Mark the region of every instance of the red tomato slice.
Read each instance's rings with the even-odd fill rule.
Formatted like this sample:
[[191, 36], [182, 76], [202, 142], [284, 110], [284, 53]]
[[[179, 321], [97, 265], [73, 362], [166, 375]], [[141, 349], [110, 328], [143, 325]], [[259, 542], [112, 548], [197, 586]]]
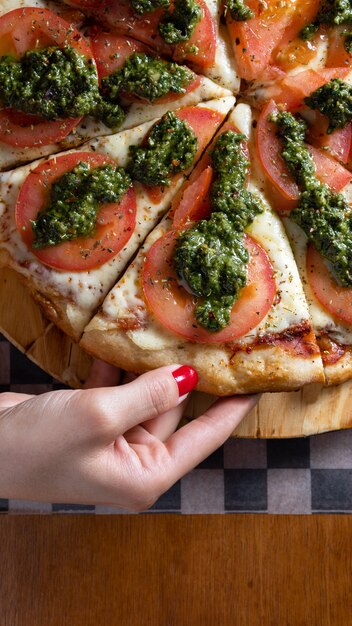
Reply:
[[[214, 22], [204, 0], [196, 0], [202, 9], [202, 17], [189, 41], [175, 46], [168, 45], [159, 34], [158, 29], [159, 24], [164, 14], [164, 9], [160, 8], [140, 16], [133, 11], [129, 0], [123, 0], [115, 1], [111, 0], [103, 4], [96, 2], [91, 8], [91, 12], [101, 22], [109, 26], [114, 32], [129, 35], [133, 32], [133, 37], [149, 46], [160, 53], [177, 61], [186, 60], [200, 68], [209, 67], [215, 61], [216, 43], [216, 34]], [[79, 0], [75, 0], [74, 6], [83, 6]], [[190, 47], [196, 45], [199, 50], [191, 52]]]
[[289, 24], [285, 30], [282, 38], [275, 50], [273, 54], [275, 61], [284, 71], [288, 71], [298, 66], [308, 65], [309, 61], [315, 56], [319, 39], [317, 37], [309, 41], [305, 41], [300, 38], [298, 34], [303, 27], [314, 21], [320, 4], [320, 0], [299, 0], [293, 13], [294, 3], [290, 3], [291, 14], [292, 16]]
[[330, 68], [347, 66], [347, 69], [351, 69], [350, 68], [352, 57], [346, 50], [344, 46], [345, 35], [346, 31], [346, 27], [344, 25], [340, 26], [336, 26], [329, 30], [329, 35], [328, 37], [329, 41], [326, 61], [325, 64], [327, 68]]
[[[47, 9], [28, 8], [16, 9], [0, 17], [0, 55], [10, 54], [16, 56], [22, 56], [26, 51], [41, 48], [52, 45], [63, 47], [69, 45], [88, 58], [92, 58], [91, 50], [87, 42], [78, 30], [63, 19]], [[60, 142], [68, 135], [79, 122], [81, 118], [69, 118], [62, 121], [39, 121], [33, 116], [20, 114], [9, 108], [0, 111], [0, 141], [10, 146], [26, 148]]]
[[340, 286], [333, 277], [324, 260], [314, 246], [310, 244], [307, 251], [307, 272], [310, 285], [316, 297], [326, 310], [343, 322], [347, 324], [352, 324], [352, 288], [348, 288]]
[[299, 188], [288, 170], [285, 162], [281, 155], [282, 148], [282, 144], [276, 133], [276, 129], [275, 124], [268, 119], [277, 109], [276, 104], [271, 100], [263, 109], [258, 120], [256, 138], [257, 149], [260, 161], [266, 175], [270, 181], [275, 187], [286, 199], [295, 200], [299, 197]]
[[340, 192], [352, 179], [352, 174], [345, 168], [334, 158], [324, 151], [309, 145], [307, 146], [314, 162], [316, 170], [316, 174], [320, 181], [327, 184], [333, 192]]
[[[220, 126], [226, 114], [205, 107], [195, 106], [190, 106], [174, 111], [178, 118], [187, 122], [194, 132], [198, 140], [198, 149], [194, 160], [196, 160], [211, 140], [215, 130]], [[162, 198], [166, 188], [156, 187], [150, 188], [146, 187], [146, 192], [153, 203], [158, 203]], [[176, 174], [172, 180], [172, 184], [177, 181], [182, 174]]]
[[[214, 64], [216, 52], [216, 31], [214, 22], [209, 10], [204, 0], [196, 0], [201, 7], [202, 11], [202, 16], [201, 20], [197, 25], [191, 38], [186, 42], [182, 44], [178, 44], [175, 48], [173, 57], [176, 62], [181, 62], [185, 59], [192, 65], [200, 69], [204, 69]], [[197, 47], [195, 52], [189, 52], [191, 46]]]
[[264, 4], [258, 0], [251, 0], [245, 3], [251, 8], [254, 13], [254, 18], [242, 22], [232, 20], [229, 13], [227, 13], [227, 23], [231, 38], [239, 75], [246, 80], [253, 80], [261, 77], [262, 72], [270, 63], [272, 53], [282, 38], [285, 30], [290, 22], [292, 11], [288, 10], [289, 1], [283, 3], [279, 7], [275, 0], [270, 0]]
[[[151, 51], [147, 46], [133, 39], [124, 36], [111, 33], [99, 32], [91, 38], [91, 42], [94, 56], [98, 70], [99, 79], [109, 75], [122, 67], [129, 57], [136, 52], [142, 52], [150, 55]], [[170, 93], [157, 99], [155, 103], [162, 103], [176, 100], [197, 88], [201, 82], [201, 77], [196, 76], [192, 81], [185, 89], [185, 94]], [[130, 101], [140, 101], [141, 99], [128, 93], [127, 99]]]
[[44, 121], [39, 117], [15, 111], [14, 109], [7, 108], [0, 110], [0, 141], [5, 144], [15, 147], [26, 148], [53, 144], [61, 141], [74, 129], [81, 118], [70, 118], [50, 122]]
[[173, 252], [178, 232], [174, 230], [169, 232], [154, 243], [147, 253], [142, 274], [143, 291], [147, 304], [157, 319], [167, 328], [173, 332], [191, 341], [198, 343], [220, 343], [232, 341], [238, 339], [258, 325], [270, 309], [276, 292], [276, 287], [271, 264], [266, 252], [254, 239], [245, 234], [245, 243], [250, 255], [247, 283], [233, 307], [229, 326], [216, 333], [208, 332], [197, 324], [194, 314], [194, 309], [197, 299], [185, 290], [179, 283], [172, 264]]
[[201, 172], [197, 179], [193, 182], [188, 182], [185, 186], [180, 201], [171, 209], [174, 210], [173, 224], [173, 228], [177, 229], [184, 228], [187, 223], [204, 219], [209, 215], [210, 209], [209, 192], [213, 174], [213, 168], [210, 165]]
[[273, 94], [273, 98], [277, 103], [281, 103], [286, 105], [287, 110], [293, 110], [299, 108], [303, 103], [303, 99], [308, 96], [317, 89], [334, 78], [339, 78], [343, 79], [348, 73], [348, 68], [334, 68], [332, 69], [324, 69], [317, 71], [311, 69], [300, 72], [292, 76], [291, 75], [283, 77], [275, 87], [275, 94]]
[[87, 271], [100, 266], [115, 256], [126, 244], [134, 230], [136, 218], [136, 200], [134, 190], [131, 186], [120, 202], [102, 205], [98, 214], [96, 231], [89, 237], [82, 237], [58, 245], [40, 249], [33, 248], [34, 234], [30, 223], [37, 217], [38, 212], [44, 210], [48, 202], [51, 185], [65, 173], [72, 170], [78, 163], [83, 161], [89, 163], [92, 168], [115, 162], [106, 156], [98, 153], [75, 152], [66, 154], [47, 160], [36, 167], [27, 177], [20, 190], [16, 207], [15, 217], [17, 227], [25, 244], [41, 262], [50, 267], [63, 271]]
[[122, 67], [128, 58], [135, 52], [141, 52], [148, 53], [148, 48], [144, 44], [128, 37], [105, 32], [99, 32], [91, 38], [91, 42], [93, 53], [96, 63], [100, 80], [104, 77], [109, 75]]
[[[276, 133], [275, 125], [268, 118], [273, 112], [277, 110], [275, 103], [271, 100], [263, 110], [258, 120], [256, 140], [259, 157], [263, 168], [267, 177], [284, 198], [292, 201], [299, 199], [299, 188], [290, 173], [281, 155], [282, 147], [281, 142]], [[323, 182], [327, 184], [333, 191], [338, 192], [352, 179], [352, 174], [327, 153], [312, 146], [307, 146], [315, 164], [317, 177]]]

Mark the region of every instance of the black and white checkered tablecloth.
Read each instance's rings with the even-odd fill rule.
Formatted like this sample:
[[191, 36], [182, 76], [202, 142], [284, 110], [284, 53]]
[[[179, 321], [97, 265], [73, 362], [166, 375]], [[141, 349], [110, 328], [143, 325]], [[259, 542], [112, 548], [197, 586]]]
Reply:
[[[195, 513], [224, 513], [247, 512], [288, 513], [303, 514], [317, 512], [352, 512], [352, 429], [307, 438], [272, 440], [246, 440], [232, 439], [189, 474], [177, 483], [155, 503], [150, 512]], [[26, 393], [40, 393], [63, 387], [19, 352], [0, 335], [0, 392], [9, 390]], [[101, 514], [126, 512], [113, 507], [54, 503], [48, 504], [0, 499], [0, 511], [6, 513], [90, 513]]]

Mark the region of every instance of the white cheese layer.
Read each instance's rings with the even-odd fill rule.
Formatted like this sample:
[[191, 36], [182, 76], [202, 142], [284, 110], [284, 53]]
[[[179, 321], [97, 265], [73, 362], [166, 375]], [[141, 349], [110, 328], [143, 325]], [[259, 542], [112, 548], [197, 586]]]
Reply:
[[[184, 175], [175, 178], [170, 187], [165, 187], [161, 201], [154, 205], [142, 185], [136, 183], [134, 187], [136, 195], [137, 207], [136, 227], [125, 248], [112, 259], [99, 268], [85, 272], [62, 272], [49, 268], [42, 264], [23, 242], [16, 228], [14, 213], [20, 187], [32, 169], [38, 165], [38, 161], [11, 171], [0, 174], [0, 248], [7, 250], [14, 262], [17, 270], [33, 282], [39, 290], [46, 292], [50, 290], [71, 300], [81, 308], [93, 312], [98, 306], [140, 244], [166, 211], [184, 179]], [[140, 144], [156, 119], [129, 130], [126, 130], [111, 136], [94, 139], [81, 147], [81, 151], [93, 151], [109, 155], [119, 166], [127, 166], [129, 146]], [[221, 100], [211, 101], [201, 106], [226, 114], [234, 104], [234, 97], [229, 97]]]
[[[277, 298], [268, 313], [258, 325], [239, 340], [238, 344], [247, 345], [254, 342], [259, 337], [268, 333], [279, 333], [310, 318], [297, 268], [284, 228], [280, 220], [270, 208], [261, 190], [261, 181], [253, 175], [249, 186], [250, 190], [260, 195], [265, 207], [265, 212], [256, 217], [248, 231], [262, 246], [267, 252], [273, 267], [277, 288]], [[185, 340], [164, 328], [148, 311], [143, 296], [140, 277], [145, 255], [152, 244], [170, 228], [170, 221], [165, 217], [160, 225], [150, 234], [136, 258], [122, 278], [109, 294], [103, 303], [104, 321], [111, 328], [116, 327], [115, 320], [122, 319], [132, 324], [137, 320], [141, 325], [141, 329], [128, 331], [128, 335], [132, 341], [142, 349], [157, 350], [182, 344]], [[252, 121], [250, 107], [244, 104], [238, 104], [229, 118], [247, 137], [251, 135]]]

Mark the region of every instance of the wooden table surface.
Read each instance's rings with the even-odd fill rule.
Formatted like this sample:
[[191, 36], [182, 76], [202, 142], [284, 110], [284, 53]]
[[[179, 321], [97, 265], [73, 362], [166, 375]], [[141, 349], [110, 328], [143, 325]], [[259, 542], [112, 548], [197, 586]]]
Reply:
[[60, 517], [28, 516], [0, 517], [1, 567], [0, 588], [1, 626], [262, 626], [349, 626], [352, 622], [351, 578], [352, 568], [352, 516], [277, 516], [249, 515], [195, 516], [151, 515], [127, 516]]

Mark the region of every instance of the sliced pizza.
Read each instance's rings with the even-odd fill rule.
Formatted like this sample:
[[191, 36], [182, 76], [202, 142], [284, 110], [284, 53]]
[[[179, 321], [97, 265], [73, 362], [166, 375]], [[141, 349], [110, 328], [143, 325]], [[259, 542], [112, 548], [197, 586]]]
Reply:
[[0, 111], [0, 170], [10, 169], [17, 165], [79, 145], [93, 137], [111, 134], [120, 129], [130, 128], [163, 115], [166, 111], [229, 95], [229, 91], [205, 77], [197, 75], [187, 67], [162, 59], [147, 47], [129, 37], [100, 32], [98, 28], [87, 31], [79, 21], [81, 14], [76, 18], [80, 31], [73, 23], [75, 16], [68, 14], [73, 10], [66, 7], [65, 19], [52, 10], [59, 5], [38, 0], [34, 3], [27, 0], [19, 0], [10, 4], [18, 7], [9, 11], [10, 2], [0, 6], [0, 100], [2, 104]]
[[229, 36], [222, 22], [222, 6], [219, 0], [109, 0], [100, 1], [90, 0], [67, 0], [68, 4], [78, 8], [117, 33], [133, 37], [149, 46], [164, 56], [180, 63], [185, 63], [198, 72], [206, 76], [235, 93], [240, 89], [240, 78], [231, 50]]
[[[270, 186], [274, 206], [283, 215], [310, 309], [314, 329], [321, 351], [327, 384], [337, 384], [352, 377], [352, 285], [351, 190], [352, 174], [342, 163], [349, 162], [352, 112], [345, 100], [352, 97], [352, 87], [340, 79], [334, 78], [319, 87], [305, 101], [307, 106], [312, 107], [314, 124], [310, 126], [301, 115], [280, 108], [271, 100], [263, 110], [258, 121], [258, 148], [263, 168]], [[313, 113], [319, 105], [321, 118], [319, 142], [326, 146], [324, 151], [306, 142], [316, 138], [316, 120]]]
[[135, 259], [104, 301], [100, 310], [85, 330], [80, 344], [90, 353], [116, 365], [140, 372], [173, 362], [185, 363], [195, 366], [199, 375], [199, 389], [219, 395], [295, 389], [309, 382], [324, 380], [322, 363], [297, 268], [282, 223], [269, 206], [256, 173], [251, 110], [247, 104], [238, 104], [214, 141], [176, 197], [169, 213], [148, 237]]
[[71, 151], [0, 174], [0, 262], [13, 268], [19, 273], [50, 318], [71, 337], [77, 339], [101, 302], [145, 237], [168, 208], [173, 197], [234, 104], [234, 97], [229, 97], [167, 113], [162, 118], [110, 136], [94, 139], [77, 151]]

